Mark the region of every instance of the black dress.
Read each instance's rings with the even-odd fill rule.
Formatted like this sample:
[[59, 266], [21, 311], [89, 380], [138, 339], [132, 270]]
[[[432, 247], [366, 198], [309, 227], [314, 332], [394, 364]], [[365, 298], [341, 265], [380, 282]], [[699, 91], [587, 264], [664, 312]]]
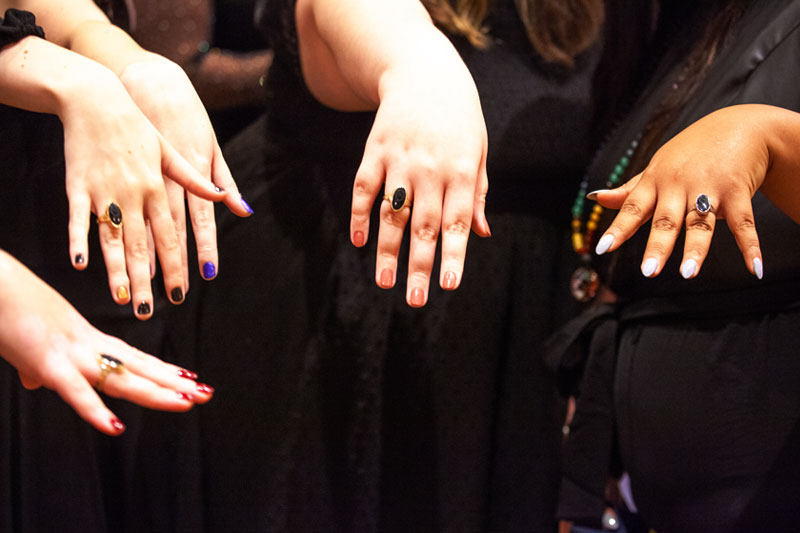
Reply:
[[[758, 280], [747, 271], [735, 241], [725, 222], [717, 222], [709, 254], [698, 277], [685, 281], [679, 274], [683, 238], [658, 277], [645, 279], [639, 270], [649, 229], [646, 225], [602, 266], [619, 302], [596, 328], [577, 410], [567, 446], [561, 512], [565, 518], [582, 519], [602, 509], [603, 485], [614, 450], [617, 446], [622, 468], [630, 474], [634, 501], [649, 525], [660, 532], [796, 531], [796, 504], [800, 495], [800, 387], [800, 343], [795, 332], [800, 324], [800, 247], [800, 227], [759, 194], [755, 194], [753, 207], [765, 265], [764, 280]], [[800, 47], [800, 1], [752, 2], [735, 26], [729, 43], [715, 60], [688, 103], [677, 114], [662, 138], [662, 142], [714, 109], [741, 103], [764, 103], [800, 111], [800, 95], [794, 86], [800, 74], [797, 60]], [[666, 57], [635, 111], [606, 144], [593, 167], [591, 188], [603, 188], [605, 179], [682, 72], [683, 59]], [[702, 20], [697, 15], [683, 20]]]
[[[490, 191], [487, 210], [494, 237], [470, 239], [462, 287], [449, 294], [432, 285], [428, 306], [417, 310], [407, 307], [402, 286], [387, 292], [374, 286], [375, 239], [364, 249], [353, 248], [348, 236], [351, 187], [374, 115], [370, 113], [339, 113], [322, 106], [311, 97], [300, 76], [293, 1], [269, 2], [264, 18], [276, 57], [269, 78], [268, 114], [226, 147], [226, 158], [256, 215], [245, 226], [220, 213], [221, 271], [214, 285], [205, 287], [197, 322], [199, 369], [217, 388], [216, 400], [201, 412], [208, 528], [215, 531], [505, 531], [547, 531], [553, 528], [561, 430], [553, 375], [544, 368], [540, 344], [552, 329], [562, 284], [556, 283], [558, 258], [569, 227], [569, 204], [587, 159], [591, 77], [599, 50], [588, 52], [570, 73], [545, 66], [533, 51], [511, 0], [498, 3], [488, 22], [495, 42], [487, 51], [478, 51], [460, 39], [453, 39], [476, 80], [488, 126]], [[401, 256], [397, 280], [404, 280], [407, 257]]]
[[[196, 410], [187, 414], [154, 412], [106, 396], [102, 398], [127, 426], [125, 433], [115, 438], [105, 436], [84, 422], [55, 392], [44, 389], [25, 391], [14, 368], [0, 359], [0, 531], [24, 533], [83, 532], [201, 531], [203, 515], [201, 500]], [[0, 247], [12, 254], [68, 299], [94, 326], [143, 350], [191, 369], [190, 352], [174, 350], [170, 346], [181, 343], [165, 325], [169, 316], [186, 310], [169, 304], [159, 274], [153, 282], [154, 318], [144, 323], [134, 319], [130, 306], [116, 306], [108, 292], [107, 276], [98, 242], [97, 225], [93, 223], [88, 237], [90, 262], [85, 272], [77, 272], [70, 263], [68, 233], [68, 203], [64, 183], [65, 177], [63, 131], [57, 117], [0, 106], [0, 181], [4, 186], [0, 198]]]

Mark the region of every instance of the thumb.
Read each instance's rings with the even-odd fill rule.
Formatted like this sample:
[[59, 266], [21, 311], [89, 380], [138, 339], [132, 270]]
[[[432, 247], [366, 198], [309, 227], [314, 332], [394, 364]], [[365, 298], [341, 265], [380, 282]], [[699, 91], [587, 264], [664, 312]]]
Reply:
[[641, 178], [642, 174], [640, 173], [621, 186], [614, 189], [602, 189], [590, 192], [586, 195], [587, 199], [596, 201], [605, 208], [614, 209], [619, 209], [622, 205], [629, 194], [636, 186]]

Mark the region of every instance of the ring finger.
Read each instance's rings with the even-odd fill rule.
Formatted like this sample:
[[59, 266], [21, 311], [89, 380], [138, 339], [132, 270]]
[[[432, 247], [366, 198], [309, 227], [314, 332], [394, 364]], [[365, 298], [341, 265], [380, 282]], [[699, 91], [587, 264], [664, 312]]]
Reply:
[[[382, 201], [380, 209], [380, 222], [377, 245], [376, 274], [376, 283], [382, 288], [388, 289], [394, 287], [396, 280], [397, 260], [405, 227], [410, 217], [411, 209], [412, 194], [408, 187], [399, 180], [387, 177]], [[403, 196], [403, 202], [399, 201]]]
[[104, 203], [94, 206], [94, 210], [98, 215], [97, 219], [99, 239], [108, 275], [110, 291], [115, 302], [122, 305], [127, 304], [130, 300], [130, 281], [127, 272], [125, 250], [122, 227], [116, 227], [112, 224], [102, 220], [103, 216], [107, 216], [106, 209], [113, 203], [110, 199]]

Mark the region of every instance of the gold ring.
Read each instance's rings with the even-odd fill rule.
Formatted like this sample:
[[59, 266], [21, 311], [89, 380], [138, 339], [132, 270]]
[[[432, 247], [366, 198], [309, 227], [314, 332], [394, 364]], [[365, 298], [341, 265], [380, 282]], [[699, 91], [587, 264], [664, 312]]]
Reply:
[[122, 373], [124, 369], [124, 364], [119, 360], [111, 356], [104, 354], [98, 354], [97, 361], [100, 368], [100, 374], [95, 387], [98, 392], [102, 392], [106, 378], [111, 373]]
[[411, 202], [408, 198], [405, 188], [401, 187], [397, 187], [391, 195], [389, 194], [385, 194], [382, 199], [389, 201], [392, 209], [395, 211], [399, 211], [405, 207], [411, 207]]
[[121, 208], [116, 203], [112, 202], [106, 207], [105, 212], [97, 216], [97, 223], [105, 222], [108, 223], [115, 228], [121, 228], [123, 223], [123, 218]]

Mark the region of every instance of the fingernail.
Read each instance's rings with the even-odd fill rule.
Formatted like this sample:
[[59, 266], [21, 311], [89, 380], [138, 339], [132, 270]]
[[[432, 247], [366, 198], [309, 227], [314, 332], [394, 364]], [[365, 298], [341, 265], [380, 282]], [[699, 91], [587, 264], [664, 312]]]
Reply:
[[79, 253], [74, 258], [74, 263], [77, 265], [81, 265], [85, 263], [85, 257], [83, 254]]
[[129, 296], [128, 292], [127, 287], [123, 286], [119, 286], [116, 292], [116, 293], [118, 300], [123, 301], [127, 301]]
[[600, 189], [588, 193], [587, 195], [586, 193], [586, 199], [588, 199], [595, 202], [599, 193], [608, 191], [608, 189]]
[[125, 426], [120, 420], [116, 418], [112, 418], [111, 421], [111, 426], [119, 433], [123, 432], [125, 430]]
[[363, 246], [365, 242], [364, 233], [360, 231], [356, 231], [353, 235], [353, 242], [356, 247], [361, 247]]
[[150, 314], [151, 309], [150, 304], [146, 301], [142, 301], [137, 308], [137, 314], [142, 315], [146, 315]]
[[241, 204], [248, 213], [252, 215], [253, 211], [249, 204], [243, 199], [245, 198], [240, 198]]
[[224, 189], [220, 187], [215, 185], [214, 188], [217, 193], [225, 192], [224, 191]]
[[179, 399], [184, 400], [193, 401], [193, 396], [190, 394], [178, 391], [176, 394]]
[[212, 387], [208, 385], [203, 383], [199, 383], [198, 385], [197, 383], [197, 389], [200, 393], [207, 394], [213, 394], [215, 389]]
[[652, 277], [658, 267], [658, 263], [657, 259], [653, 258], [648, 258], [644, 263], [641, 268], [642, 274], [646, 277]]
[[605, 234], [600, 240], [597, 245], [595, 250], [597, 255], [601, 255], [607, 252], [614, 243], [614, 236], [611, 234]]
[[697, 272], [698, 268], [697, 262], [693, 259], [689, 259], [684, 262], [680, 269], [681, 274], [684, 279], [689, 279], [694, 276]]
[[443, 288], [446, 290], [452, 290], [456, 288], [456, 284], [457, 280], [456, 273], [449, 271], [444, 275], [443, 284]]
[[412, 290], [410, 297], [410, 302], [412, 306], [417, 307], [422, 307], [425, 302], [425, 298], [424, 291], [420, 288], [416, 288]]
[[191, 379], [192, 380], [196, 380], [199, 376], [194, 372], [185, 369], [181, 369], [178, 371], [178, 375], [183, 378]]
[[381, 273], [379, 283], [382, 288], [391, 288], [393, 285], [393, 273], [391, 269], [384, 269]]
[[753, 269], [758, 279], [761, 280], [763, 277], [763, 266], [762, 262], [760, 258], [754, 258], [753, 261]]
[[174, 303], [179, 303], [183, 301], [184, 296], [182, 288], [178, 287], [176, 287], [172, 289], [171, 294], [171, 298]]
[[208, 280], [213, 279], [216, 275], [216, 268], [213, 262], [207, 262], [203, 265], [202, 274], [204, 279]]

